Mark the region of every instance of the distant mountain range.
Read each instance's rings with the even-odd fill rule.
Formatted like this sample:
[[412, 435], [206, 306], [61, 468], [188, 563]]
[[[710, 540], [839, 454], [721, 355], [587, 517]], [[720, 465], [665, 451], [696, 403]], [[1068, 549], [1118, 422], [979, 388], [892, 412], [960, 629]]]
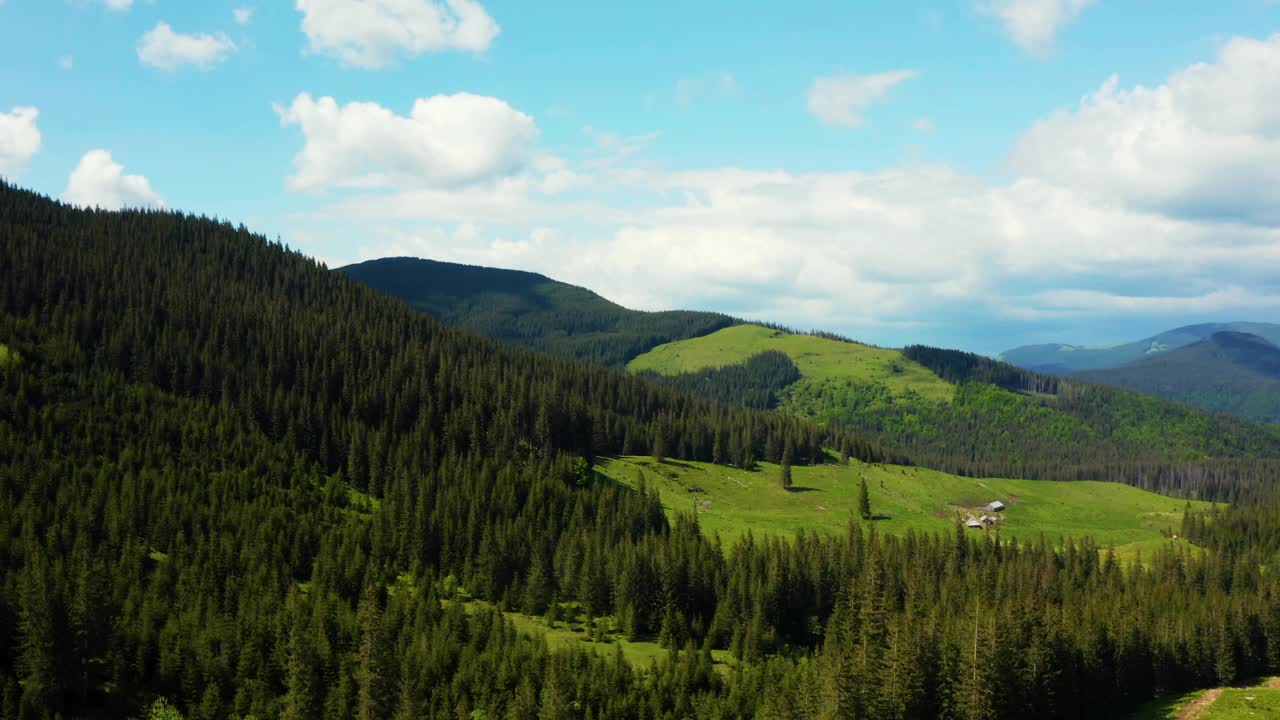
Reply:
[[1084, 380], [1121, 387], [1215, 411], [1226, 412], [1262, 422], [1280, 423], [1280, 325], [1241, 322], [1185, 326], [1139, 341], [1101, 348], [1088, 348], [1066, 345], [1037, 345], [1020, 347], [1002, 354], [1001, 359], [1031, 370], [1072, 376]]
[[1113, 345], [1091, 347], [1057, 343], [1020, 346], [1003, 353], [996, 358], [1028, 370], [1057, 374], [1068, 374], [1081, 371], [1114, 368], [1206, 340], [1220, 332], [1232, 332], [1253, 334], [1280, 345], [1280, 324], [1244, 322], [1227, 323], [1210, 323], [1184, 326], [1140, 340]]

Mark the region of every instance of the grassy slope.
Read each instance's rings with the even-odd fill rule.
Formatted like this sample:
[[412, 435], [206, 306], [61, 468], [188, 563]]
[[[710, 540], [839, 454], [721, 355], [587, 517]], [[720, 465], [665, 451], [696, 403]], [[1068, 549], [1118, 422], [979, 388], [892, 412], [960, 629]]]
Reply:
[[[562, 612], [571, 617], [549, 625], [545, 619], [516, 612], [504, 612], [503, 616], [513, 624], [518, 632], [530, 637], [542, 637], [552, 649], [578, 649], [592, 651], [604, 657], [611, 657], [620, 650], [624, 659], [633, 667], [648, 667], [660, 659], [671, 657], [671, 652], [655, 642], [647, 640], [628, 641], [615, 626], [617, 620], [612, 616], [597, 618], [608, 625], [606, 642], [597, 642], [590, 639], [585, 615], [577, 611], [577, 603], [562, 603]], [[728, 650], [717, 649], [711, 651], [716, 670], [726, 674], [735, 661]], [[465, 608], [469, 614], [492, 605], [483, 601], [470, 600], [465, 602]]]
[[[1249, 685], [1221, 689], [1217, 699], [1193, 716], [1200, 720], [1241, 720], [1247, 718], [1280, 717], [1280, 691], [1274, 678], [1266, 678]], [[1208, 691], [1198, 690], [1183, 694], [1159, 697], [1130, 716], [1130, 720], [1175, 720], [1187, 712], [1188, 706], [1205, 696]]]
[[786, 353], [797, 365], [804, 378], [785, 392], [790, 398], [817, 397], [837, 393], [851, 381], [884, 385], [893, 397], [903, 397], [913, 393], [926, 400], [951, 400], [956, 389], [919, 364], [906, 360], [899, 351], [805, 335], [790, 334], [754, 325], [737, 325], [700, 337], [661, 345], [631, 361], [627, 367], [634, 371], [647, 370], [669, 375], [739, 363], [766, 350], [777, 350]]
[[[997, 499], [1010, 503], [999, 531], [1002, 538], [1031, 542], [1043, 535], [1050, 542], [1090, 536], [1101, 545], [1115, 545], [1122, 559], [1130, 559], [1140, 550], [1147, 555], [1158, 546], [1170, 544], [1159, 531], [1178, 528], [1185, 502], [1116, 483], [964, 478], [921, 468], [860, 464], [792, 468], [795, 488], [789, 492], [779, 487], [777, 466], [764, 464], [755, 473], [701, 463], [668, 461], [658, 467], [651, 458], [631, 457], [602, 461], [597, 469], [610, 478], [634, 487], [638, 470], [656, 488], [669, 512], [689, 512], [700, 502], [699, 519], [704, 531], [718, 534], [728, 543], [747, 533], [789, 536], [801, 529], [842, 531], [856, 514], [859, 480], [865, 476], [878, 531], [892, 533], [950, 531], [956, 518]], [[700, 488], [702, 492], [689, 492], [688, 487]], [[1193, 503], [1193, 507], [1207, 507], [1206, 503]]]

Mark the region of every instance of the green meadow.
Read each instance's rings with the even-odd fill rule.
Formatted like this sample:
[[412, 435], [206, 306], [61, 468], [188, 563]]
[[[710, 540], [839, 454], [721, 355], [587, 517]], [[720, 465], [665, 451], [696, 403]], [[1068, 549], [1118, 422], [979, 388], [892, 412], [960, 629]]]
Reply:
[[[793, 468], [793, 489], [781, 488], [778, 466], [763, 463], [753, 472], [699, 462], [669, 461], [658, 463], [646, 456], [602, 460], [596, 470], [616, 481], [635, 488], [640, 477], [659, 494], [668, 513], [697, 511], [701, 528], [730, 544], [748, 533], [788, 537], [801, 530], [843, 531], [851, 521], [856, 521], [860, 482], [866, 479], [876, 530], [888, 533], [951, 531], [957, 521], [981, 513], [987, 503], [998, 500], [1007, 504], [999, 522], [989, 529], [969, 531], [1029, 543], [1042, 537], [1053, 543], [1090, 536], [1101, 546], [1116, 546], [1119, 557], [1130, 559], [1179, 542], [1165, 536], [1178, 531], [1186, 502], [1116, 483], [967, 478], [921, 468], [857, 463]], [[1192, 502], [1194, 508], [1207, 508], [1207, 503]]]
[[1280, 678], [1264, 678], [1242, 686], [1194, 691], [1178, 695], [1170, 695], [1155, 699], [1131, 715], [1130, 720], [1255, 720], [1280, 717]]
[[661, 345], [631, 361], [627, 367], [634, 371], [650, 370], [661, 374], [672, 375], [740, 363], [759, 353], [771, 350], [782, 351], [790, 357], [801, 373], [803, 379], [787, 390], [789, 394], [797, 396], [820, 396], [839, 391], [848, 382], [883, 385], [893, 397], [917, 396], [928, 401], [946, 401], [954, 397], [955, 388], [921, 365], [905, 358], [900, 351], [813, 336], [787, 333], [755, 325], [737, 325], [704, 336]]

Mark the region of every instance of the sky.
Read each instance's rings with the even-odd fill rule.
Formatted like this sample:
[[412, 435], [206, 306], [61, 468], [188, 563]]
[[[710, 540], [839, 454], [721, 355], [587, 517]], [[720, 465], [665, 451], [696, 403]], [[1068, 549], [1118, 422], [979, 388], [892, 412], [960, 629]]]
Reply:
[[0, 0], [0, 177], [69, 203], [106, 208], [161, 207], [240, 222], [334, 266], [380, 257], [405, 255], [537, 271], [637, 309], [701, 309], [837, 332], [886, 347], [920, 343], [991, 353], [1036, 342], [1113, 344], [1193, 322], [1280, 319], [1280, 0], [968, 0], [917, 2], [552, 2], [483, 0]]

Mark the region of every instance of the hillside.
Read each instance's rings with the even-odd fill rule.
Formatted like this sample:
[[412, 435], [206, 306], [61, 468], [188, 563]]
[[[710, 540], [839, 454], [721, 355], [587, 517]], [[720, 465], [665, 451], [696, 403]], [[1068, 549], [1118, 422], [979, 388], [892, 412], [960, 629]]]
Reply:
[[1089, 347], [1058, 343], [1022, 346], [1004, 352], [997, 358], [1032, 371], [1063, 374], [1090, 370], [1114, 368], [1206, 340], [1218, 332], [1236, 332], [1253, 334], [1275, 343], [1280, 343], [1280, 325], [1266, 323], [1234, 322], [1230, 323], [1213, 323], [1184, 326], [1136, 341], [1098, 347]]
[[1261, 422], [1280, 423], [1280, 348], [1260, 336], [1244, 333], [1223, 331], [1214, 334], [1208, 339], [1115, 368], [1077, 373], [1075, 377], [1088, 381], [1122, 387], [1214, 411], [1229, 413]]
[[[459, 582], [476, 598], [541, 613], [555, 598], [579, 603], [597, 617], [641, 601], [613, 591], [618, 566], [609, 559], [662, 548], [709, 564], [715, 549], [696, 533], [677, 534], [646, 497], [592, 477], [588, 458], [631, 450], [688, 460], [709, 459], [720, 435], [732, 435], [738, 457], [821, 462], [820, 446], [860, 442], [783, 416], [718, 405], [597, 367], [508, 348], [441, 323], [241, 228], [169, 212], [86, 212], [0, 183], [0, 342], [6, 349], [0, 375], [0, 640], [15, 651], [0, 654], [0, 717], [134, 717], [157, 696], [166, 696], [193, 717], [325, 718], [441, 716], [430, 709], [476, 704], [499, 716], [530, 717], [528, 709], [564, 663], [609, 685], [614, 717], [640, 717], [626, 707], [677, 707], [675, 696], [645, 687], [604, 658], [548, 656], [544, 643], [502, 631], [501, 615], [453, 616], [440, 601]], [[715, 611], [718, 575], [698, 572], [664, 580], [676, 611], [705, 625]], [[572, 697], [603, 714], [605, 703], [594, 689], [574, 686]], [[654, 637], [661, 619], [644, 615], [631, 630]], [[382, 637], [429, 638], [430, 646], [384, 642]], [[497, 662], [523, 668], [518, 674], [491, 672]]]
[[730, 325], [733, 319], [721, 314], [685, 311], [645, 312], [626, 309], [584, 288], [558, 282], [536, 273], [465, 265], [413, 258], [385, 258], [343, 267], [337, 271], [375, 290], [401, 299], [414, 308], [457, 326], [511, 345], [609, 366], [619, 366], [660, 343], [702, 335]]
[[[1041, 481], [960, 477], [927, 469], [853, 462], [848, 466], [831, 464], [793, 469], [794, 486], [790, 491], [779, 486], [777, 465], [765, 465], [753, 471], [694, 462], [655, 462], [650, 458], [627, 457], [602, 461], [601, 473], [634, 487], [642, 476], [650, 488], [657, 491], [669, 513], [697, 511], [701, 528], [733, 543], [749, 532], [758, 537], [792, 538], [796, 532], [823, 529], [840, 533], [858, 513], [857, 502], [861, 480], [866, 481], [877, 532], [901, 535], [909, 531], [928, 533], [952, 531], [958, 519], [984, 515], [984, 506], [997, 499], [1009, 505], [992, 531], [1005, 541], [1036, 542], [1042, 537], [1052, 543], [1089, 538], [1128, 557], [1172, 542], [1167, 536], [1178, 532], [1186, 502], [1115, 483]], [[1207, 509], [1208, 503], [1194, 502], [1192, 508]]]
[[[1161, 542], [1140, 573], [1108, 559], [1092, 540], [1011, 544], [914, 514], [940, 503], [969, 502], [964, 480], [931, 474], [907, 493], [905, 467], [869, 471], [905, 497], [875, 494], [889, 521], [815, 525], [812, 533], [780, 539], [761, 518], [762, 535], [727, 546], [708, 536], [667, 487], [629, 486], [592, 470], [656, 463], [702, 474], [715, 510], [734, 498], [711, 483], [727, 475], [753, 484], [789, 467], [798, 482], [785, 497], [760, 484], [753, 496], [776, 507], [778, 527], [805, 523], [798, 509], [859, 468], [833, 468], [831, 447], [872, 463], [883, 459], [869, 439], [788, 416], [716, 403], [611, 370], [511, 348], [448, 326], [234, 225], [169, 212], [79, 210], [0, 183], [0, 343], [9, 350], [0, 378], [0, 642], [0, 718], [208, 718], [570, 718], [1021, 717], [1033, 706], [1045, 717], [1086, 717], [1095, 705], [1125, 712], [1163, 692], [1182, 692], [1260, 673], [1280, 650], [1280, 590], [1258, 556], [1219, 549], [1264, 534], [1266, 514], [1225, 514], [1192, 523], [1206, 538], [1203, 552]], [[1092, 533], [1117, 541], [1167, 525], [1183, 500], [1147, 500], [1127, 489], [983, 482], [1013, 501], [1010, 529]], [[915, 359], [948, 379], [957, 368], [917, 351]], [[1028, 656], [1048, 673], [1013, 671]], [[1218, 658], [1251, 647], [1226, 672]], [[1165, 630], [1175, 625], [1197, 641], [1192, 647]], [[900, 518], [907, 533], [876, 531]], [[1099, 652], [1099, 642], [1144, 652]], [[975, 627], [988, 652], [973, 654]]]
[[1237, 491], [1250, 482], [1270, 482], [1274, 462], [1265, 459], [1280, 458], [1280, 431], [1121, 389], [1036, 374], [975, 355], [916, 346], [899, 351], [751, 326], [736, 326], [702, 337], [662, 345], [630, 362], [629, 370], [665, 373], [677, 378], [701, 368], [730, 366], [765, 350], [784, 352], [794, 361], [801, 379], [778, 390], [780, 411], [826, 424], [858, 429], [905, 453], [916, 464], [962, 474], [1064, 480], [1117, 480], [1156, 490], [1213, 497]]
[[736, 325], [708, 335], [658, 346], [628, 363], [627, 368], [635, 372], [650, 371], [664, 375], [677, 375], [740, 364], [759, 354], [770, 351], [782, 352], [792, 359], [800, 373], [800, 380], [783, 390], [784, 402], [789, 407], [823, 401], [840, 406], [842, 396], [862, 393], [862, 385], [872, 385], [884, 389], [890, 397], [897, 399], [911, 397], [929, 401], [948, 401], [954, 394], [954, 387], [944, 382], [924, 367], [907, 359], [898, 351], [811, 335], [790, 333], [757, 325]]

